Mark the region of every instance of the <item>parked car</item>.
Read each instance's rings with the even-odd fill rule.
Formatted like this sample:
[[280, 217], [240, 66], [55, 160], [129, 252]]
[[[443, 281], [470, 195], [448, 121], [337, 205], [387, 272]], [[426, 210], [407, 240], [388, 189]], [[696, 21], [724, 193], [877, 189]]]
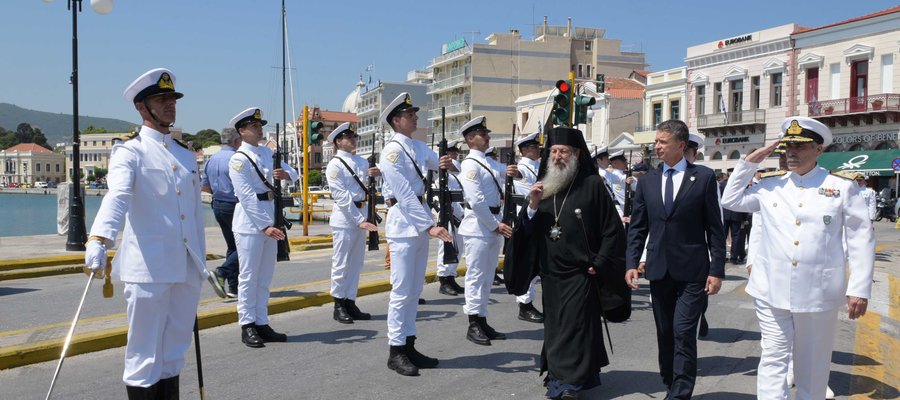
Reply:
[[49, 181], [48, 183], [47, 181], [48, 187], [49, 188], [56, 188], [58, 187], [58, 183], [54, 181]]
[[48, 188], [48, 183], [44, 181], [37, 181], [34, 183], [34, 187], [37, 188]]
[[19, 185], [19, 188], [31, 188], [31, 185], [27, 183], [23, 183]]
[[8, 187], [11, 188], [19, 188], [19, 183], [13, 182], [11, 183], [9, 183]]

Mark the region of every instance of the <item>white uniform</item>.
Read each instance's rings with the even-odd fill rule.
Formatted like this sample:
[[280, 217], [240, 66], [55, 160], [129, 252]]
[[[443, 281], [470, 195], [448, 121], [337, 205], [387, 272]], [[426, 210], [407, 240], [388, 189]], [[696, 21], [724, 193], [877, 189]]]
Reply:
[[[448, 276], [453, 277], [457, 276], [458, 263], [443, 264], [444, 250], [444, 244], [438, 245], [436, 264], [437, 276], [444, 277]], [[458, 173], [451, 172], [448, 176], [448, 188], [452, 191], [458, 191], [462, 189]], [[458, 228], [452, 226], [449, 230], [458, 249], [461, 250], [463, 243], [459, 234]], [[453, 216], [462, 220], [464, 212], [461, 204], [457, 202], [452, 203]], [[452, 160], [457, 169], [460, 170], [461, 166], [459, 161]], [[461, 251], [458, 251], [459, 256], [461, 256]]]
[[[239, 258], [238, 297], [238, 322], [242, 325], [253, 324], [268, 325], [268, 313], [269, 287], [273, 277], [277, 252], [277, 241], [264, 233], [266, 228], [274, 225], [275, 210], [273, 200], [259, 200], [257, 195], [271, 191], [255, 170], [247, 156], [254, 162], [269, 183], [273, 185], [273, 151], [265, 146], [253, 146], [245, 141], [231, 158], [229, 175], [234, 186], [235, 194], [239, 201], [236, 207], [232, 225]], [[281, 166], [290, 176], [292, 182], [297, 180], [297, 172], [283, 162]]]
[[[497, 177], [496, 169], [489, 162], [481, 151], [472, 149], [466, 159], [462, 161], [461, 181], [467, 206], [459, 230], [465, 244], [464, 252], [467, 266], [465, 282], [465, 303], [463, 310], [465, 314], [486, 317], [492, 280], [498, 264], [499, 254], [502, 244], [502, 236], [496, 232], [501, 220], [501, 186]], [[490, 211], [493, 207], [496, 212]]]
[[[143, 125], [138, 137], [113, 147], [107, 177], [109, 188], [91, 228], [91, 235], [114, 239], [124, 219], [122, 241], [113, 261], [113, 274], [125, 283], [124, 291], [127, 304], [128, 332], [123, 380], [127, 386], [147, 387], [161, 380], [179, 375], [184, 363], [184, 353], [190, 345], [202, 281], [206, 278], [204, 218], [200, 200], [200, 180], [195, 154], [174, 141], [170, 136]], [[108, 248], [114, 243], [106, 242]]]
[[368, 162], [360, 156], [339, 149], [326, 168], [326, 176], [334, 202], [329, 224], [333, 231], [333, 250], [331, 276], [331, 294], [334, 298], [356, 300], [360, 273], [364, 262], [365, 246], [368, 231], [359, 228], [360, 224], [366, 221], [366, 192], [360, 183], [364, 184], [368, 176]]
[[600, 175], [604, 178], [604, 180], [607, 190], [611, 197], [614, 201], [616, 210], [619, 214], [620, 218], [624, 216], [623, 202], [619, 201], [617, 196], [613, 187], [614, 182], [618, 181], [617, 176], [609, 170], [615, 171], [615, 169], [611, 168], [608, 170], [600, 168], [598, 170]]
[[[517, 165], [518, 170], [522, 176], [522, 178], [514, 180], [514, 185], [516, 194], [527, 197], [533, 184], [537, 181], [537, 175], [539, 171], [540, 163], [540, 159], [532, 160], [526, 157], [522, 157], [519, 161]], [[536, 284], [539, 278], [535, 277], [532, 281], [527, 292], [520, 296], [516, 296], [517, 303], [524, 304], [532, 303], [536, 295]], [[519, 207], [519, 212], [522, 207]]]
[[876, 194], [874, 190], [868, 187], [861, 187], [860, 194], [863, 198], [867, 208], [870, 219], [873, 220], [876, 218], [877, 210], [877, 203]]
[[390, 188], [391, 196], [397, 202], [388, 211], [385, 228], [391, 259], [391, 289], [388, 313], [388, 338], [390, 346], [401, 346], [406, 344], [406, 337], [416, 335], [415, 321], [419, 296], [422, 292], [428, 255], [429, 236], [427, 231], [435, 225], [431, 211], [420, 201], [426, 190], [425, 184], [414, 166], [418, 166], [420, 172], [424, 175], [429, 170], [437, 170], [439, 166], [438, 155], [423, 142], [398, 133], [385, 145], [380, 157], [381, 172], [385, 182]]
[[[722, 206], [738, 212], [757, 212], [760, 221], [753, 229], [758, 230], [762, 241], [752, 256], [753, 268], [746, 291], [755, 298], [758, 319], [760, 323], [762, 352], [759, 366], [757, 390], [759, 398], [772, 399], [788, 398], [789, 394], [786, 382], [787, 364], [792, 351], [799, 399], [821, 399], [825, 397], [838, 307], [846, 303], [845, 295], [870, 299], [874, 261], [874, 237], [870, 219], [857, 185], [851, 180], [830, 174], [818, 165], [804, 176], [790, 172], [762, 179], [758, 184], [745, 189], [757, 169], [757, 164], [739, 161], [722, 195]], [[849, 264], [849, 286], [844, 273]]]

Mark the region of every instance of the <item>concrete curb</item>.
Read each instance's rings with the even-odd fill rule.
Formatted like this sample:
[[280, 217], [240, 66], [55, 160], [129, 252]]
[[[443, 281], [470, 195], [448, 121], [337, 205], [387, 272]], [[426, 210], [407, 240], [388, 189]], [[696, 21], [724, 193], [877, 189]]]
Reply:
[[[58, 359], [64, 342], [58, 338], [0, 348], [0, 370], [8, 369]], [[124, 346], [127, 340], [127, 326], [123, 326], [73, 335], [68, 351], [67, 357]], [[320, 291], [306, 296], [271, 297], [268, 306], [271, 315], [332, 303], [332, 298], [328, 291]], [[202, 330], [237, 322], [236, 306], [231, 305], [198, 313], [199, 326]], [[388, 278], [359, 284], [358, 296], [365, 296], [389, 291], [392, 287]], [[426, 273], [425, 283], [431, 283], [437, 280], [436, 271], [432, 270]], [[458, 276], [463, 276], [466, 270], [465, 266], [458, 266], [457, 271]], [[503, 260], [501, 257], [498, 267], [502, 267]]]
[[[83, 273], [83, 255], [77, 256], [58, 256], [52, 257], [23, 259], [0, 263], [0, 281], [69, 274]], [[224, 258], [223, 256], [209, 253], [206, 257], [207, 260], [216, 260]], [[110, 252], [107, 262], [111, 262], [115, 252]]]

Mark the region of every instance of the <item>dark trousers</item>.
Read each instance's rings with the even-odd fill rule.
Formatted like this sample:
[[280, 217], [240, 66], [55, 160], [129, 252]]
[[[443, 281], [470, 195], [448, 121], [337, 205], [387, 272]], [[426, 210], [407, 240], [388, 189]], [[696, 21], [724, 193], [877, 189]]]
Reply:
[[221, 229], [227, 245], [226, 259], [224, 263], [215, 271], [226, 280], [230, 293], [237, 293], [239, 267], [237, 250], [232, 229], [232, 222], [236, 203], [214, 200], [211, 205], [213, 210], [214, 215]]
[[730, 258], [732, 262], [746, 258], [745, 241], [744, 231], [742, 228], [742, 221], [734, 221], [724, 220], [724, 226], [726, 233], [730, 232], [731, 237]]
[[681, 282], [672, 280], [667, 274], [664, 279], [650, 282], [650, 290], [652, 298], [652, 305], [657, 332], [659, 368], [663, 382], [668, 388], [667, 399], [690, 399], [694, 388], [697, 372], [697, 331], [700, 316], [706, 308], [708, 297], [704, 290], [706, 282]]

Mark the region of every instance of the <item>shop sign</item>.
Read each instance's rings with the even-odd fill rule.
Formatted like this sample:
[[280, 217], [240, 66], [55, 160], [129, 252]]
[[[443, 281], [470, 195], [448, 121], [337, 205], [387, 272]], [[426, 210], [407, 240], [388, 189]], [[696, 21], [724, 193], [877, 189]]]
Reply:
[[718, 49], [721, 49], [731, 47], [737, 45], [745, 44], [754, 41], [754, 34], [747, 34], [743, 35], [726, 39], [720, 40], [717, 45]]
[[897, 141], [900, 137], [900, 132], [890, 132], [886, 131], [884, 132], [875, 132], [851, 134], [842, 134], [834, 135], [833, 140], [833, 144], [845, 144], [868, 143], [875, 143], [885, 141]]

